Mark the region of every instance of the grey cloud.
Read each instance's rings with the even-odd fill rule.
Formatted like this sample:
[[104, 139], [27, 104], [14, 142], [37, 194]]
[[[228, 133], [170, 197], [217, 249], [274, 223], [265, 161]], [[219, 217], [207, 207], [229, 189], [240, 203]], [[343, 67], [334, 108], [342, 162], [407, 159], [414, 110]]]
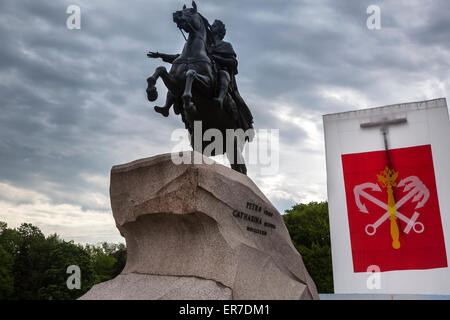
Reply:
[[[82, 177], [96, 175], [107, 176], [111, 165], [162, 152], [170, 152], [167, 141], [175, 128], [184, 128], [179, 117], [162, 118], [151, 109], [163, 103], [166, 91], [162, 83], [158, 84], [160, 98], [153, 104], [145, 100], [145, 80], [157, 66], [167, 64], [146, 58], [147, 50], [174, 53], [181, 51], [184, 41], [171, 19], [172, 12], [182, 7], [184, 1], [98, 1], [78, 0], [82, 13], [82, 30], [68, 30], [65, 25], [67, 6], [74, 1], [28, 0], [2, 0], [0, 6], [0, 181], [45, 193], [54, 203], [70, 203], [86, 209], [103, 210], [85, 198], [85, 194], [96, 193], [107, 195], [107, 190], [88, 182]], [[295, 107], [295, 114], [315, 114], [320, 123], [320, 114], [343, 111], [360, 107], [357, 102], [324, 97], [321, 90], [329, 88], [347, 89], [361, 95], [374, 106], [422, 99], [427, 94], [407, 88], [433, 77], [449, 84], [449, 21], [446, 17], [449, 7], [448, 1], [433, 1], [423, 5], [418, 1], [386, 1], [380, 2], [382, 13], [382, 30], [372, 31], [366, 28], [366, 8], [374, 1], [263, 1], [257, 0], [201, 1], [196, 2], [201, 12], [211, 21], [219, 17], [227, 26], [227, 39], [232, 42], [239, 58], [239, 72], [237, 79], [241, 93], [253, 112], [256, 128], [279, 128], [281, 143], [299, 148], [299, 158], [307, 156], [317, 157], [317, 150], [309, 150], [303, 144], [309, 134], [305, 129], [274, 117], [271, 108], [275, 105], [288, 104]], [[326, 190], [311, 189], [308, 194], [322, 199]], [[292, 205], [291, 200], [276, 199], [279, 208]], [[423, 21], [411, 27], [408, 22], [411, 17], [422, 17]], [[280, 164], [289, 163], [282, 152]], [[323, 187], [325, 181], [310, 182]], [[279, 169], [294, 172], [291, 167]]]

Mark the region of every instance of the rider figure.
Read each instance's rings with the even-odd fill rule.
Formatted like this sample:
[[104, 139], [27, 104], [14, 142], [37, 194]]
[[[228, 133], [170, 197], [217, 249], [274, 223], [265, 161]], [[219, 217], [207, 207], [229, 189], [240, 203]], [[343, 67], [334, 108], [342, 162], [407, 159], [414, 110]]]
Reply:
[[222, 41], [226, 33], [226, 28], [222, 21], [216, 19], [211, 27], [211, 31], [214, 41], [210, 49], [211, 53], [211, 57], [215, 64], [217, 69], [217, 83], [218, 93], [214, 100], [218, 106], [222, 107], [224, 100], [229, 92], [231, 99], [230, 104], [235, 106], [237, 110], [233, 110], [233, 106], [230, 107], [238, 120], [238, 127], [243, 129], [244, 131], [253, 127], [253, 117], [249, 109], [238, 91], [235, 75], [238, 74], [236, 54], [230, 42]]
[[[224, 100], [229, 92], [231, 99], [230, 104], [235, 106], [231, 111], [238, 122], [238, 127], [244, 130], [252, 128], [253, 118], [249, 109], [240, 95], [237, 86], [235, 76], [238, 72], [237, 68], [238, 64], [235, 51], [230, 43], [223, 40], [226, 33], [225, 25], [219, 20], [215, 20], [210, 29], [214, 41], [208, 49], [209, 55], [216, 67], [217, 75], [217, 82], [216, 87], [218, 92], [213, 100], [222, 109]], [[176, 114], [179, 114], [181, 109], [177, 105], [175, 97], [168, 91], [166, 102], [164, 107], [155, 106], [155, 110], [167, 118], [170, 107], [175, 103], [174, 107]], [[163, 62], [171, 63], [181, 55], [177, 54], [173, 55], [150, 52], [146, 55], [150, 58], [162, 58]]]
[[237, 65], [236, 54], [230, 42], [223, 41], [226, 31], [225, 25], [219, 20], [215, 20], [211, 27], [211, 33], [213, 38], [213, 42], [209, 48], [210, 56], [215, 64], [217, 72], [217, 85], [218, 93], [214, 100], [220, 108], [223, 106], [223, 102], [225, 97], [228, 92], [231, 78], [230, 75], [234, 75], [237, 74]]

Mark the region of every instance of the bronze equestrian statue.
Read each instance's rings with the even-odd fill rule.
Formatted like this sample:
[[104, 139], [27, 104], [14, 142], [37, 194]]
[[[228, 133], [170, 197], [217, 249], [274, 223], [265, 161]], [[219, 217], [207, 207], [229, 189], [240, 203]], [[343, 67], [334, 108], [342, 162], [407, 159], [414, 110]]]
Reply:
[[[155, 106], [155, 111], [167, 117], [172, 106], [175, 113], [180, 115], [191, 137], [191, 145], [194, 150], [202, 153], [209, 142], [202, 140], [201, 151], [194, 148], [194, 121], [201, 121], [202, 125], [201, 137], [207, 129], [217, 129], [222, 133], [223, 141], [222, 153], [226, 153], [233, 169], [244, 174], [247, 170], [242, 156], [242, 152], [245, 142], [253, 140], [253, 117], [249, 109], [239, 93], [235, 77], [238, 72], [236, 55], [231, 44], [223, 40], [226, 32], [225, 25], [219, 20], [215, 20], [212, 26], [199, 12], [193, 0], [191, 9], [184, 6], [182, 10], [173, 13], [173, 20], [179, 29], [189, 34], [181, 54], [172, 55], [153, 52], [146, 54], [150, 58], [160, 58], [164, 61], [173, 64], [169, 72], [162, 66], [156, 68], [154, 74], [147, 79], [147, 96], [149, 101], [155, 101], [158, 95], [155, 85], [158, 78], [162, 79], [168, 90], [164, 107]], [[226, 131], [230, 129], [246, 133], [242, 135], [235, 135], [231, 144], [225, 141], [227, 136]]]

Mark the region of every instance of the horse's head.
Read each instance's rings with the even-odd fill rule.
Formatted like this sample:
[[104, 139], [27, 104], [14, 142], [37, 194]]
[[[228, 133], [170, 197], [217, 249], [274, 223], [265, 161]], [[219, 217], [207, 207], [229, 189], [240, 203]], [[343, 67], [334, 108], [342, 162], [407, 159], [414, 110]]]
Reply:
[[183, 30], [188, 33], [202, 30], [203, 26], [202, 16], [197, 12], [197, 6], [194, 0], [192, 3], [192, 8], [187, 8], [185, 4], [182, 10], [173, 13], [173, 20], [177, 25], [177, 27]]

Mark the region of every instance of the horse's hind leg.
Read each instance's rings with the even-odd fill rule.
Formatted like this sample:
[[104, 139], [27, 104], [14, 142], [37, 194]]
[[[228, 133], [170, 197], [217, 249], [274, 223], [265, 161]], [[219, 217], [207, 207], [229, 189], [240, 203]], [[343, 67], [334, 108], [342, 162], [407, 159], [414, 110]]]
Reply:
[[176, 100], [174, 95], [169, 91], [167, 93], [166, 102], [164, 106], [162, 107], [156, 106], [154, 107], [155, 111], [161, 114], [165, 117], [168, 117], [170, 108], [174, 104], [175, 100]]
[[239, 141], [237, 137], [234, 137], [233, 150], [231, 153], [230, 150], [226, 150], [226, 154], [229, 161], [232, 169], [245, 175], [247, 174], [247, 169], [245, 163], [244, 158], [242, 155], [243, 148], [243, 144]]

